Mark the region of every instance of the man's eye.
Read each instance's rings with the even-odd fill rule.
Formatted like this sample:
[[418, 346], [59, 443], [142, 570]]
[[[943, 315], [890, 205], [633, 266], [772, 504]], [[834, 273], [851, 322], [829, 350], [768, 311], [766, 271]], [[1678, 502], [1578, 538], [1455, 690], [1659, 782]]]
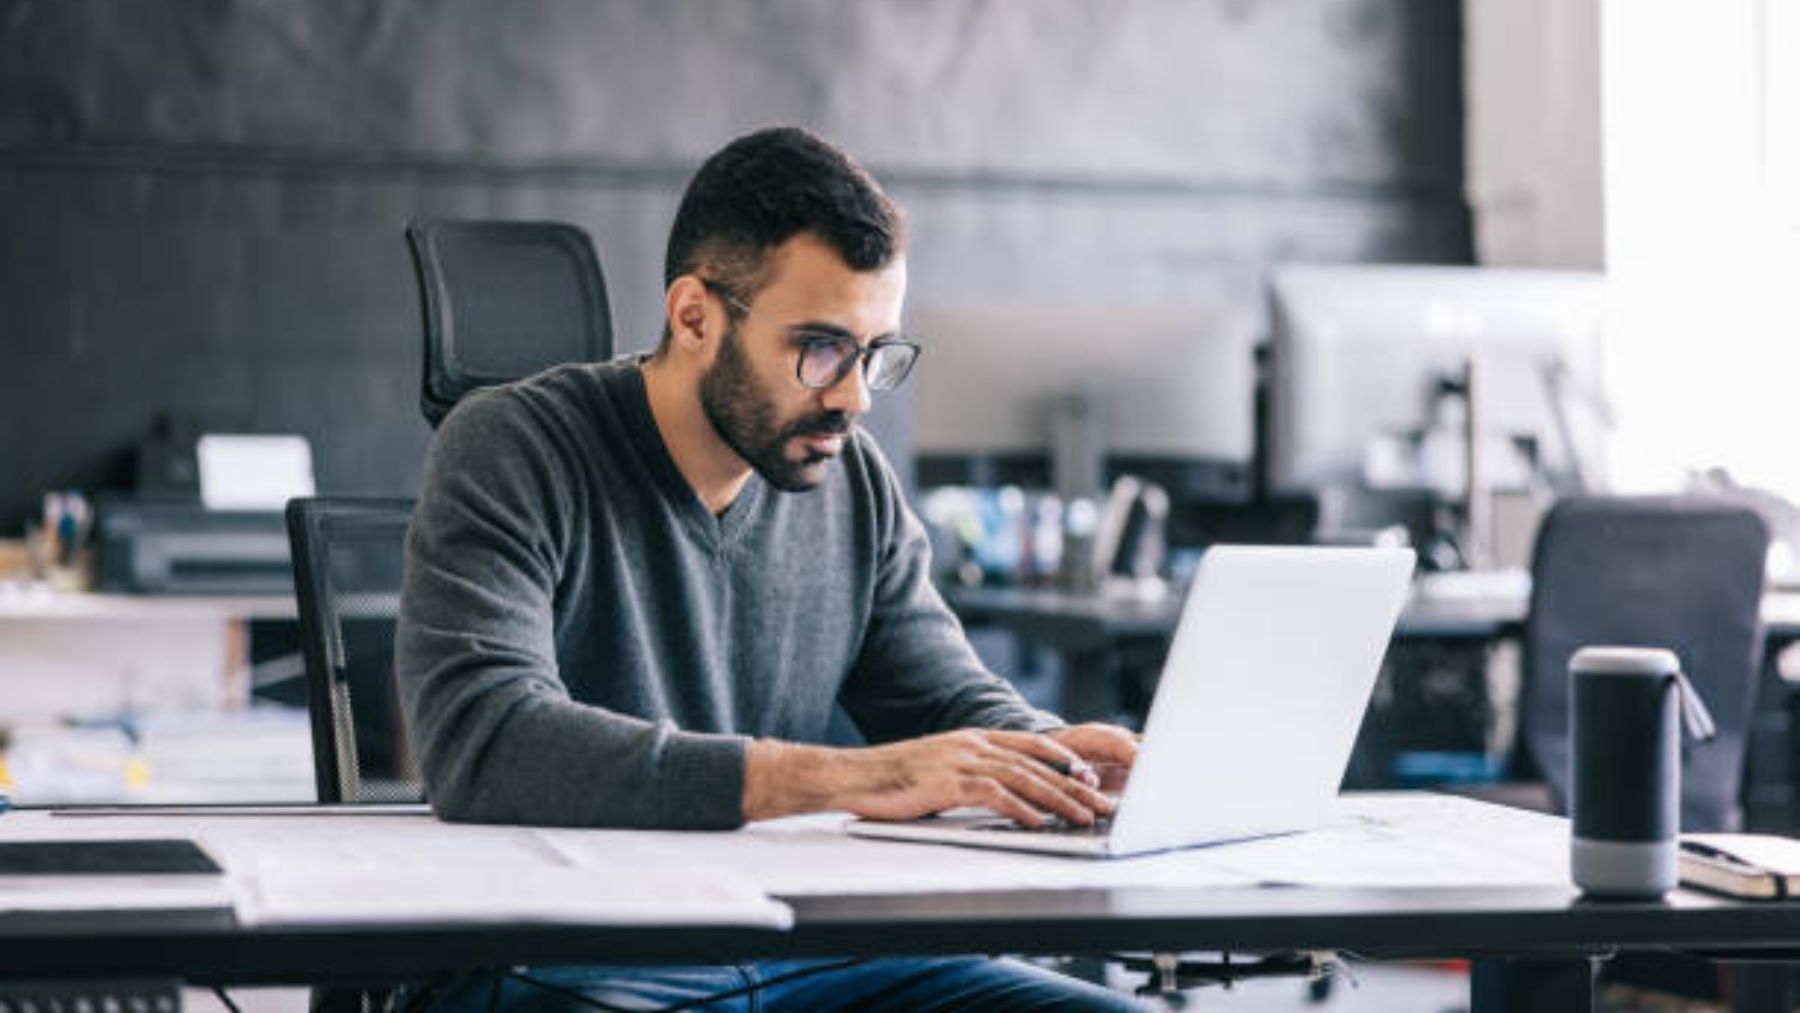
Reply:
[[801, 349], [805, 355], [819, 357], [841, 358], [846, 350], [846, 342], [833, 337], [812, 337], [801, 340]]

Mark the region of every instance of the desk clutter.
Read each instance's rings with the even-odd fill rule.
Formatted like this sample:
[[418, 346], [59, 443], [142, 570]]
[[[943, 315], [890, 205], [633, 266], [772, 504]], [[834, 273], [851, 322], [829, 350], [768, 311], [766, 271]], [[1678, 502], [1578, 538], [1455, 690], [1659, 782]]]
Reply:
[[307, 714], [297, 708], [259, 707], [244, 711], [110, 715], [80, 720], [21, 722], [0, 728], [0, 788], [22, 806], [111, 803], [304, 802], [314, 799]]
[[1055, 493], [1009, 485], [993, 488], [942, 485], [923, 497], [922, 514], [930, 526], [939, 581], [967, 587], [983, 585], [1062, 588], [1078, 592], [1096, 592], [1153, 601], [1167, 596], [1171, 578], [1178, 584], [1191, 574], [1195, 552], [1172, 560], [1166, 543], [1170, 500], [1166, 491], [1154, 483], [1128, 475], [1116, 479], [1105, 497], [1062, 497]]
[[26, 523], [23, 541], [0, 549], [0, 580], [41, 585], [57, 591], [99, 590], [145, 594], [286, 593], [292, 581], [280, 511], [289, 498], [312, 495], [315, 487], [310, 444], [303, 436], [185, 432], [154, 434], [138, 449], [139, 467], [134, 491], [90, 494], [77, 490], [53, 490], [43, 494], [41, 514]]

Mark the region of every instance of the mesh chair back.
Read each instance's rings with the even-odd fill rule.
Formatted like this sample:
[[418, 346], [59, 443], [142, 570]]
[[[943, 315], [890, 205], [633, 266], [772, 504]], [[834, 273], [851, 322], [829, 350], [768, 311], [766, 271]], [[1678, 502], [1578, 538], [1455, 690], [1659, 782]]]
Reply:
[[612, 332], [608, 299], [602, 272], [589, 237], [581, 229], [561, 223], [488, 221], [415, 221], [405, 230], [420, 288], [424, 317], [424, 357], [420, 407], [433, 426], [437, 425], [462, 396], [480, 387], [513, 381], [562, 363], [607, 359], [612, 353]]
[[393, 669], [393, 649], [407, 528], [413, 503], [403, 499], [309, 498], [290, 501], [287, 514], [302, 632], [318, 797], [322, 803], [420, 802], [424, 795], [402, 724]]
[[1583, 645], [1652, 646], [1672, 649], [1717, 722], [1717, 736], [1706, 744], [1683, 738], [1682, 829], [1688, 832], [1734, 830], [1741, 824], [1742, 773], [1763, 644], [1760, 615], [1769, 532], [1759, 514], [1740, 504], [1705, 497], [1583, 498], [1562, 501], [1546, 515], [1534, 551], [1532, 597], [1525, 638], [1525, 680], [1521, 714], [1527, 752], [1550, 786], [1558, 810], [1566, 812], [1570, 792], [1568, 660]]

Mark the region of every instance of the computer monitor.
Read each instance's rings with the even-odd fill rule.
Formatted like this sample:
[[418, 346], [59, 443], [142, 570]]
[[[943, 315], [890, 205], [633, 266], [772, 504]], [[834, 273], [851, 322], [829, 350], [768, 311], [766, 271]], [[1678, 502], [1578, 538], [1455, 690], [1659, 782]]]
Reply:
[[1266, 476], [1272, 492], [1329, 492], [1341, 500], [1362, 494], [1454, 499], [1468, 495], [1469, 432], [1479, 433], [1477, 474], [1486, 490], [1577, 491], [1602, 485], [1605, 404], [1599, 392], [1604, 283], [1599, 273], [1470, 267], [1357, 265], [1290, 267], [1276, 272], [1270, 281], [1269, 418]]
[[[1043, 476], [1060, 450], [1056, 443], [1085, 438], [1069, 432], [1069, 417], [1091, 412], [1091, 439], [1109, 474], [1133, 472], [1165, 485], [1173, 495], [1238, 501], [1249, 496], [1254, 474], [1255, 327], [1251, 314], [1231, 306], [1061, 306], [980, 304], [920, 306], [907, 321], [926, 347], [916, 371], [916, 440], [922, 484], [928, 484], [935, 465], [958, 460], [998, 462], [1029, 462]], [[1103, 489], [1108, 475], [1094, 476]]]

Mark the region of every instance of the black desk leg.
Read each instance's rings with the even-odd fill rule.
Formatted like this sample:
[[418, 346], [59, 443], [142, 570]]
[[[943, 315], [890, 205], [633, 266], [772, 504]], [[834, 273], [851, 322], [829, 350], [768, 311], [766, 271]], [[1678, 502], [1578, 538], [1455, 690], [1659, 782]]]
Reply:
[[1564, 959], [1534, 959], [1524, 960], [1481, 959], [1474, 962], [1471, 984], [1471, 1005], [1473, 1013], [1590, 1013], [1594, 1008], [1595, 983], [1598, 961], [1586, 956]]
[[[1786, 767], [1783, 778], [1787, 791], [1788, 812], [1786, 832], [1790, 833], [1800, 826], [1800, 692], [1789, 692], [1785, 699], [1787, 726], [1787, 744]], [[1766, 664], [1778, 667], [1781, 650], [1771, 647], [1771, 660]], [[1778, 671], [1776, 685], [1784, 685]]]

